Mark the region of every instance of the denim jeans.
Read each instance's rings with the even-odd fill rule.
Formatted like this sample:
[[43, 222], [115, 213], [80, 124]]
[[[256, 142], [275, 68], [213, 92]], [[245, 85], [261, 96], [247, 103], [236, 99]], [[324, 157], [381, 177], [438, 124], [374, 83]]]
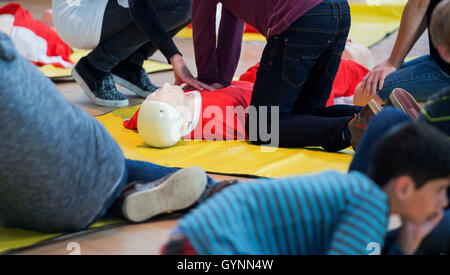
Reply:
[[[94, 221], [97, 221], [106, 215], [106, 216], [110, 217], [115, 216], [111, 213], [108, 212], [116, 200], [122, 193], [127, 183], [135, 181], [140, 181], [149, 182], [154, 181], [167, 175], [175, 172], [179, 170], [179, 168], [174, 168], [162, 166], [148, 162], [139, 161], [127, 159], [125, 161], [125, 172], [123, 177], [120, 183], [112, 194], [109, 198], [105, 203], [103, 208]], [[214, 179], [208, 176], [208, 180], [206, 188], [211, 188], [216, 182]]]
[[[269, 114], [267, 118], [268, 133], [270, 133], [271, 121], [270, 112], [273, 107], [279, 106], [279, 147], [287, 147], [321, 146], [329, 151], [337, 151], [350, 146], [350, 140], [343, 140], [343, 133], [347, 128], [347, 124], [354, 114], [359, 112], [362, 108], [353, 106], [344, 106], [325, 108], [340, 62], [342, 53], [345, 47], [351, 21], [348, 3], [344, 2], [323, 2], [303, 15], [284, 32], [269, 39], [263, 53], [252, 96], [251, 105], [257, 108], [261, 106], [268, 106]], [[256, 139], [251, 141], [255, 144], [268, 144], [258, 135]], [[262, 120], [262, 114], [257, 114], [258, 120]], [[252, 123], [253, 119], [249, 117], [248, 122]], [[250, 128], [247, 122], [247, 133]]]
[[[99, 45], [87, 56], [89, 63], [98, 69], [105, 72], [109, 72], [118, 64], [125, 59], [130, 62], [141, 66], [145, 60], [156, 52], [157, 48], [141, 30], [136, 24], [130, 14], [129, 9], [118, 5], [117, 0], [109, 0], [105, 11], [101, 37]], [[190, 16], [191, 0], [151, 0], [160, 17], [167, 31], [173, 36], [190, 23]]]
[[[403, 122], [411, 120], [403, 111], [391, 107], [387, 107], [374, 117], [369, 124], [360, 142], [350, 166], [349, 172], [355, 170], [367, 174], [372, 151], [376, 143], [386, 133]], [[446, 210], [445, 215], [441, 221], [436, 227], [422, 242], [416, 254], [433, 254], [450, 253], [450, 210]], [[389, 247], [395, 242], [398, 230], [393, 230], [388, 233], [385, 246]]]
[[403, 65], [400, 69], [392, 73], [386, 77], [383, 88], [377, 92], [378, 96], [385, 102], [394, 88], [402, 88], [406, 90], [418, 101], [426, 101], [428, 97], [446, 87], [450, 86], [450, 75], [444, 72], [435, 61], [431, 59], [430, 55], [426, 55], [405, 63]]

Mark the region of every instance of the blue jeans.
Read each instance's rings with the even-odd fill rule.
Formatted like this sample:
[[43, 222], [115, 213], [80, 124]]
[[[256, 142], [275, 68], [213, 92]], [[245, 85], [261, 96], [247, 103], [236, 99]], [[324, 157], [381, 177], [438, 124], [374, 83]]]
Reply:
[[[360, 142], [348, 171], [358, 171], [367, 174], [371, 157], [372, 151], [377, 141], [378, 141], [389, 131], [403, 122], [411, 120], [403, 111], [391, 107], [387, 107], [374, 117], [369, 124]], [[450, 253], [450, 210], [446, 210], [444, 218], [442, 220], [437, 226], [422, 242], [416, 254], [431, 254]], [[386, 241], [386, 246], [390, 246], [395, 241], [398, 230], [389, 231]]]
[[[262, 56], [250, 104], [258, 109], [262, 106], [268, 106], [267, 125], [269, 134], [271, 130], [271, 119], [270, 110], [274, 107], [279, 107], [279, 147], [288, 147], [321, 146], [329, 151], [337, 151], [350, 146], [350, 140], [343, 140], [343, 133], [347, 128], [347, 124], [354, 114], [359, 112], [362, 108], [353, 106], [335, 106], [325, 109], [340, 62], [343, 51], [345, 47], [351, 21], [349, 5], [345, 0], [340, 2], [323, 2], [303, 15], [284, 32], [269, 39]], [[270, 144], [258, 135], [256, 140], [250, 140], [255, 144]], [[258, 113], [258, 120], [263, 119], [262, 115]], [[247, 133], [249, 127], [247, 122]]]
[[392, 90], [396, 88], [402, 88], [406, 90], [418, 101], [426, 101], [428, 97], [446, 87], [450, 86], [450, 75], [444, 72], [434, 60], [428, 55], [426, 55], [405, 63], [404, 63], [400, 69], [392, 73], [386, 77], [383, 88], [377, 92], [379, 97], [384, 101], [387, 101]]
[[[138, 181], [151, 182], [163, 177], [171, 173], [173, 173], [179, 170], [179, 168], [173, 168], [169, 167], [161, 166], [148, 162], [139, 161], [127, 159], [125, 161], [125, 172], [120, 183], [112, 194], [109, 198], [105, 203], [103, 208], [96, 218], [94, 222], [99, 220], [106, 215], [106, 216], [110, 217], [115, 215], [108, 212], [116, 200], [122, 193], [127, 183]], [[206, 188], [212, 187], [216, 182], [214, 179], [208, 176], [208, 180]]]
[[[101, 37], [99, 45], [88, 55], [88, 62], [100, 70], [105, 72], [109, 72], [121, 61], [126, 60], [131, 63], [141, 66], [145, 60], [155, 53], [157, 48], [141, 30], [136, 24], [130, 14], [129, 9], [118, 5], [117, 0], [109, 0], [105, 11]], [[157, 11], [166, 30], [173, 36], [190, 23], [190, 18], [191, 0], [152, 0], [152, 3]]]

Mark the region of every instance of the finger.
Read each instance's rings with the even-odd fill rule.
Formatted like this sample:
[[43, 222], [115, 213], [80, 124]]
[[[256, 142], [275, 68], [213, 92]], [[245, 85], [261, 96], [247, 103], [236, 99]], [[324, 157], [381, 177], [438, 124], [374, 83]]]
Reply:
[[198, 81], [192, 80], [190, 81], [186, 81], [187, 84], [191, 86], [192, 86], [193, 89], [191, 90], [197, 90], [201, 91], [205, 89], [200, 85]]
[[381, 74], [381, 72], [378, 72], [373, 80], [372, 84], [371, 95], [372, 96], [374, 96], [376, 94], [377, 88], [378, 87]]
[[365, 75], [361, 82], [361, 86], [360, 88], [362, 92], [366, 92], [365, 91], [367, 83], [367, 80], [370, 75], [370, 71], [367, 75], [366, 73], [366, 77]]
[[372, 84], [373, 80], [375, 77], [375, 73], [372, 73], [367, 80], [366, 88], [365, 89], [365, 93], [368, 98], [370, 95], [370, 93], [372, 89]]
[[211, 91], [216, 90], [215, 88], [202, 82], [197, 81], [195, 81], [199, 83], [198, 84], [205, 90]]
[[380, 90], [384, 87], [384, 83], [385, 79], [388, 74], [385, 72], [383, 72], [380, 77], [379, 84], [379, 90]]

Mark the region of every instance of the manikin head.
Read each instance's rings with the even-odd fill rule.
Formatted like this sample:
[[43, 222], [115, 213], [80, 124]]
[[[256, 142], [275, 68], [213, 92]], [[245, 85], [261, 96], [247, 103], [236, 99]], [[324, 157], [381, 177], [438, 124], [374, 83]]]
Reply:
[[373, 149], [368, 175], [371, 179], [385, 191], [389, 199], [391, 214], [398, 214], [403, 218], [414, 223], [422, 223], [443, 213], [443, 209], [448, 206], [448, 198], [446, 192], [450, 184], [450, 144], [446, 136], [436, 128], [425, 123], [407, 122], [396, 127], [380, 139]]
[[193, 119], [193, 105], [189, 96], [185, 94], [179, 86], [175, 86], [165, 83], [162, 88], [149, 95], [141, 106], [137, 122], [138, 131], [141, 137], [147, 145], [154, 147], [161, 148], [169, 147], [174, 145], [190, 132], [189, 127]]
[[351, 60], [369, 69], [370, 69], [374, 66], [374, 62], [373, 55], [369, 48], [366, 47], [350, 39], [347, 39], [346, 46], [344, 51], [342, 55], [342, 58], [349, 60]]

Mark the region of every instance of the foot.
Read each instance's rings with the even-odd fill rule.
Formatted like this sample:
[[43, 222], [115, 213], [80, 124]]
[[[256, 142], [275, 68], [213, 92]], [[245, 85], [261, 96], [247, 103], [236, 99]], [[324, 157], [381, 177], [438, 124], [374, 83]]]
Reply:
[[348, 127], [351, 134], [351, 144], [355, 152], [359, 143], [359, 142], [363, 135], [368, 124], [373, 117], [382, 110], [382, 106], [373, 99], [361, 110], [359, 114], [348, 123]]
[[152, 84], [145, 70], [140, 66], [134, 64], [128, 63], [121, 63], [113, 69], [112, 74], [115, 82], [125, 88], [141, 97], [145, 98], [159, 88], [159, 87]]
[[200, 197], [203, 193], [206, 187], [207, 181], [207, 176], [204, 170], [199, 167], [191, 167], [183, 169], [150, 183], [143, 183], [136, 182], [128, 184], [121, 196], [115, 203], [114, 208], [120, 211], [124, 217], [133, 222], [141, 222], [149, 219], [157, 215], [171, 211], [181, 210], [187, 208], [197, 202]]
[[75, 80], [82, 88], [87, 95], [93, 103], [102, 106], [115, 107], [119, 107], [128, 106], [129, 103], [127, 98], [116, 89], [114, 81], [110, 73], [100, 72], [96, 74], [92, 71], [95, 70], [88, 62], [86, 58], [82, 58], [76, 65], [72, 72], [72, 74]]
[[400, 88], [395, 88], [391, 93], [389, 97], [389, 99], [386, 105], [391, 105], [395, 107], [404, 111], [409, 116], [414, 120], [417, 118], [420, 113], [420, 107], [412, 95], [405, 90]]

